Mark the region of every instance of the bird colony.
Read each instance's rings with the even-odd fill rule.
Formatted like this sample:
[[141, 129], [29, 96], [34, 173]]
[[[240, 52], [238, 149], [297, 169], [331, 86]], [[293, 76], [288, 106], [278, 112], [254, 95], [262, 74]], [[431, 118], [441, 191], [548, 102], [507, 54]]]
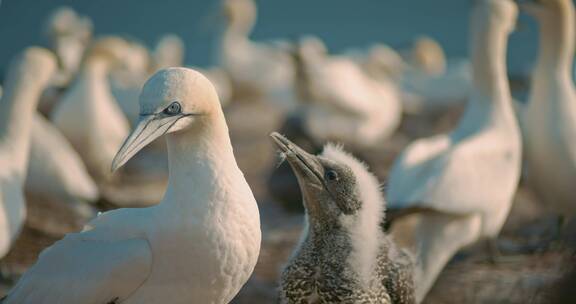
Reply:
[[[3, 73], [0, 94], [0, 293], [5, 304], [314, 303], [384, 304], [439, 303], [563, 303], [561, 286], [574, 264], [576, 222], [576, 99], [573, 75], [575, 28], [574, 3], [570, 0], [476, 0], [468, 4], [468, 56], [448, 59], [441, 44], [429, 36], [415, 36], [410, 46], [394, 47], [382, 42], [334, 53], [320, 37], [310, 35], [279, 41], [263, 41], [250, 38], [258, 15], [254, 0], [220, 0], [214, 65], [207, 67], [186, 66], [186, 39], [167, 32], [153, 47], [121, 35], [95, 35], [98, 25], [69, 7], [60, 7], [48, 15], [43, 33], [48, 44], [23, 48], [12, 58]], [[508, 70], [508, 40], [520, 30], [519, 17], [525, 14], [538, 32], [533, 68], [518, 81]]]

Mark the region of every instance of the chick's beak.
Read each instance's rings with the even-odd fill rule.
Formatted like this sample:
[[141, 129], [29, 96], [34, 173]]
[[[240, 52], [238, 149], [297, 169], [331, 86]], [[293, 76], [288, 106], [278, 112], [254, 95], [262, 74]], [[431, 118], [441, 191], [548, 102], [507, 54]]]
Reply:
[[286, 155], [286, 159], [297, 177], [303, 191], [308, 187], [312, 185], [319, 186], [323, 186], [323, 169], [320, 163], [318, 162], [317, 157], [305, 151], [283, 136], [276, 132], [275, 132], [270, 135], [280, 150]]
[[116, 170], [123, 165], [139, 151], [151, 142], [166, 133], [183, 115], [166, 116], [161, 114], [149, 114], [141, 116], [136, 127], [125, 141], [116, 155], [112, 163], [112, 171]]

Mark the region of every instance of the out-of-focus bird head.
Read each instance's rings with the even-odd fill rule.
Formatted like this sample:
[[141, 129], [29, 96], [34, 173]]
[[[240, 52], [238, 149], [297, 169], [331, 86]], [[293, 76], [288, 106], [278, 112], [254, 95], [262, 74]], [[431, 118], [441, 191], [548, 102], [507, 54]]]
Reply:
[[253, 26], [255, 22], [257, 15], [257, 9], [256, 5], [253, 0], [223, 0], [222, 9], [222, 13], [228, 24], [230, 28], [234, 29], [238, 29], [244, 31], [250, 30]]
[[215, 89], [209, 80], [199, 72], [186, 68], [167, 68], [157, 72], [145, 83], [140, 96], [140, 119], [136, 127], [123, 144], [113, 162], [111, 169], [115, 170], [121, 166], [140, 150], [155, 139], [167, 133], [174, 133], [186, 129], [205, 130], [213, 126], [209, 126], [210, 118], [221, 113], [221, 106]]
[[34, 84], [44, 86], [48, 83], [49, 79], [53, 76], [56, 70], [56, 58], [54, 54], [48, 50], [38, 47], [29, 47], [21, 53], [10, 63], [8, 75], [14, 75], [14, 77], [8, 77], [5, 82], [6, 87], [12, 87], [11, 82], [15, 81], [15, 82], [29, 85]]
[[561, 14], [565, 14], [569, 13], [573, 11], [573, 4], [570, 2], [573, 0], [528, 0], [520, 2], [520, 8], [541, 21], [544, 20], [550, 20], [556, 18]]
[[320, 155], [311, 155], [278, 133], [272, 133], [271, 136], [278, 147], [285, 156], [296, 176], [303, 196], [303, 200], [308, 216], [309, 222], [324, 225], [334, 225], [348, 228], [363, 225], [373, 227], [381, 222], [383, 218], [384, 200], [381, 193], [379, 184], [374, 175], [370, 173], [364, 164], [335, 145], [327, 144]]

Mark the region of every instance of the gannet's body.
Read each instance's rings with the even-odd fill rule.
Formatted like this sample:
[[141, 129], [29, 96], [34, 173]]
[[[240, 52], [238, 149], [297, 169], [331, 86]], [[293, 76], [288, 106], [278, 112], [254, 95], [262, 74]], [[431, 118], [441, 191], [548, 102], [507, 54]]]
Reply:
[[538, 19], [540, 27], [540, 46], [538, 62], [532, 76], [531, 90], [528, 105], [520, 111], [521, 125], [523, 129], [525, 157], [528, 169], [528, 179], [539, 197], [550, 209], [561, 214], [571, 216], [576, 213], [576, 194], [573, 189], [576, 184], [576, 146], [573, 142], [576, 138], [576, 96], [571, 71], [574, 55], [574, 3], [570, 0], [545, 0], [525, 7]]
[[117, 50], [122, 48], [115, 45], [126, 43], [116, 38], [106, 38], [97, 42], [88, 55], [78, 76], [51, 114], [51, 120], [63, 133], [83, 159], [90, 173], [97, 178], [107, 178], [110, 172], [109, 166], [116, 152], [129, 132], [129, 124], [111, 93], [109, 83], [107, 79], [111, 66], [123, 58], [123, 54], [118, 54]]
[[143, 147], [162, 134], [167, 133], [170, 178], [163, 201], [154, 207], [135, 209], [126, 208], [104, 213], [90, 223], [83, 232], [69, 235], [44, 251], [37, 262], [22, 278], [2, 303], [36, 304], [51, 303], [69, 304], [138, 303], [228, 303], [248, 279], [256, 263], [260, 246], [260, 232], [258, 208], [251, 191], [235, 161], [224, 116], [213, 87], [207, 79], [195, 71], [183, 68], [172, 68], [157, 72], [144, 86], [141, 96], [141, 121], [119, 151], [113, 163], [114, 169], [122, 165]]
[[228, 25], [221, 37], [220, 46], [220, 65], [227, 71], [236, 90], [273, 102], [285, 110], [290, 110], [296, 106], [293, 90], [294, 74], [294, 69], [292, 61], [287, 51], [278, 46], [254, 42], [248, 39], [256, 18], [256, 7], [253, 0], [225, 0], [223, 4], [228, 20]]
[[381, 224], [384, 214], [384, 202], [377, 179], [368, 171], [365, 165], [339, 148], [331, 145], [326, 146], [322, 154], [318, 156], [309, 154], [279, 134], [273, 133], [272, 137], [296, 174], [303, 196], [303, 203], [306, 209], [306, 224], [299, 244], [282, 273], [280, 296], [283, 303], [414, 303], [413, 263], [409, 254], [397, 248], [393, 241], [381, 230]]
[[56, 60], [50, 52], [39, 48], [28, 48], [20, 56], [13, 60], [9, 68], [5, 84], [5, 90], [0, 101], [0, 165], [2, 169], [0, 173], [0, 257], [4, 256], [8, 251], [13, 240], [17, 235], [25, 218], [26, 210], [23, 188], [28, 164], [28, 155], [30, 147], [30, 136], [33, 118], [39, 98], [56, 69]]
[[46, 218], [46, 214], [36, 217], [32, 212], [29, 216], [28, 223], [35, 228], [52, 235], [62, 235], [72, 227], [63, 227], [57, 223], [64, 219], [76, 223], [76, 227], [81, 227], [96, 214], [92, 207], [85, 203], [97, 201], [99, 195], [97, 186], [89, 174], [80, 157], [60, 131], [39, 114], [35, 114], [32, 121], [31, 139], [28, 170], [25, 185], [25, 190], [29, 206], [35, 205], [47, 210], [52, 210], [51, 218]]
[[467, 109], [458, 126], [452, 133], [415, 141], [397, 159], [391, 171], [387, 196], [390, 208], [422, 208], [433, 212], [420, 214], [423, 219], [415, 235], [418, 253], [419, 271], [416, 281], [418, 300], [422, 300], [441, 270], [455, 252], [463, 246], [482, 238], [491, 238], [497, 236], [509, 212], [520, 174], [521, 144], [519, 130], [511, 103], [511, 98], [506, 76], [505, 56], [508, 36], [515, 24], [517, 9], [514, 3], [508, 0], [484, 0], [476, 2], [471, 18], [471, 47], [474, 75], [473, 90]]
[[371, 146], [391, 135], [399, 125], [401, 117], [401, 105], [396, 88], [392, 82], [378, 81], [365, 73], [355, 62], [344, 56], [329, 56], [325, 54], [313, 54], [314, 50], [304, 50], [300, 51], [299, 69], [304, 81], [298, 81], [304, 89], [300, 88], [306, 98], [304, 106], [304, 127], [311, 136], [319, 142], [334, 141], [361, 147]]

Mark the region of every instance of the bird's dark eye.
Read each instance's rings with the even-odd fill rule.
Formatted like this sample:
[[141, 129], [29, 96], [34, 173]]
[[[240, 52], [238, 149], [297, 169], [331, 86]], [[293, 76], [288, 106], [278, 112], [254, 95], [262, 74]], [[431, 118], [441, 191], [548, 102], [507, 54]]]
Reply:
[[338, 180], [338, 173], [333, 170], [327, 170], [325, 174], [326, 179], [330, 181], [334, 181]]
[[181, 113], [181, 105], [177, 102], [172, 102], [168, 107], [164, 109], [163, 113], [169, 115], [175, 115]]

